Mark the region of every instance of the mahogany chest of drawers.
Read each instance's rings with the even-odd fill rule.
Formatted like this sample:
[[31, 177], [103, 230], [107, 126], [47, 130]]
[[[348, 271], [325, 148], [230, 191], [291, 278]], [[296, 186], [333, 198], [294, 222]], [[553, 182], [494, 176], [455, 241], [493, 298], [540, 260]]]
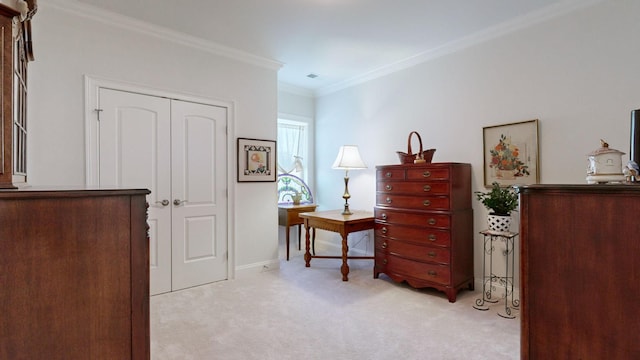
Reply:
[[445, 292], [450, 302], [455, 302], [457, 293], [462, 288], [473, 289], [474, 283], [473, 272], [473, 214], [471, 202], [471, 168], [469, 164], [454, 163], [390, 165], [376, 167], [375, 246], [375, 256], [374, 277], [378, 278], [380, 273], [384, 273], [397, 282], [405, 281], [415, 288], [430, 287]]

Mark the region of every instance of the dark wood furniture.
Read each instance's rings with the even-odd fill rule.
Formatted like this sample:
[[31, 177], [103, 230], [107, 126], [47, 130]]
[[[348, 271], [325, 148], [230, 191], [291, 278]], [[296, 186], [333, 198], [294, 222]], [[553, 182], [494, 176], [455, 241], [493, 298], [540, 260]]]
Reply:
[[27, 134], [26, 114], [27, 104], [27, 62], [33, 59], [31, 36], [31, 19], [37, 10], [37, 2], [33, 0], [27, 0], [28, 10], [27, 14], [21, 14], [15, 9], [5, 4], [0, 4], [0, 57], [1, 61], [0, 70], [1, 74], [0, 91], [2, 100], [0, 106], [0, 189], [15, 188], [19, 185], [25, 184], [27, 180], [26, 146]]
[[455, 302], [457, 293], [462, 288], [474, 289], [473, 258], [473, 213], [471, 205], [471, 168], [469, 164], [455, 163], [433, 163], [431, 164], [414, 164], [377, 166], [375, 221], [375, 258], [374, 277], [378, 278], [380, 273], [384, 273], [397, 282], [405, 281], [413, 287], [431, 287], [445, 292], [450, 302]]
[[[305, 266], [310, 268], [310, 262], [312, 258], [338, 258], [342, 259], [341, 272], [343, 281], [348, 281], [349, 267], [347, 261], [349, 259], [373, 259], [373, 256], [348, 256], [348, 235], [351, 233], [371, 229], [374, 227], [374, 219], [373, 212], [354, 210], [351, 215], [343, 215], [341, 210], [331, 210], [329, 211], [301, 213], [298, 215], [303, 218], [306, 232], [305, 241]], [[342, 240], [342, 252], [341, 256], [321, 256], [311, 255], [310, 250], [310, 228], [316, 229], [320, 229], [340, 233]]]
[[640, 220], [640, 185], [533, 185], [520, 187], [520, 237], [521, 359], [640, 359], [640, 343], [638, 339], [640, 332], [640, 261]]
[[147, 213], [146, 190], [54, 190], [27, 188], [28, 189], [0, 191], [0, 301], [0, 359], [150, 359], [149, 319], [149, 252], [146, 217]]
[[297, 226], [298, 232], [298, 250], [301, 250], [301, 226], [305, 222], [298, 215], [303, 212], [314, 212], [318, 205], [313, 204], [306, 204], [294, 205], [292, 204], [288, 205], [282, 204], [278, 206], [278, 222], [280, 226], [285, 226], [286, 230], [285, 240], [286, 246], [286, 260], [289, 261], [290, 231], [290, 226]]

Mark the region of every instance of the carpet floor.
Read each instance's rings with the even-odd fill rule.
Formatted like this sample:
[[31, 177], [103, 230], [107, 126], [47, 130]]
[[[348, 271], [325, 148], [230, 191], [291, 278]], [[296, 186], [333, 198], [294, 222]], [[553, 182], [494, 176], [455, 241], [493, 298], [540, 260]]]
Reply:
[[446, 360], [499, 359], [519, 359], [520, 319], [504, 319], [496, 314], [504, 304], [503, 299], [485, 312], [474, 309], [475, 300], [481, 296], [481, 291], [460, 291], [456, 303], [449, 303], [444, 293], [429, 289], [416, 289], [394, 282], [383, 274], [377, 280], [372, 277], [373, 260], [350, 260], [349, 282], [341, 282], [340, 259], [313, 259], [310, 268], [305, 268], [302, 253], [295, 250], [289, 262], [282, 260], [280, 268], [239, 279], [224, 281], [151, 297], [151, 359], [227, 359], [231, 360], [312, 359], [324, 360], [379, 359], [442, 359]]

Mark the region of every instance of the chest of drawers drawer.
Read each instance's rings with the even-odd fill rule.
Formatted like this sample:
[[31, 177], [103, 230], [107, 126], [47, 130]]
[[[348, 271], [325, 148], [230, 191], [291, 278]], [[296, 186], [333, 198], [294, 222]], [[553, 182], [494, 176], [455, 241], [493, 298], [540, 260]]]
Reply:
[[378, 193], [376, 197], [376, 205], [381, 206], [408, 208], [419, 210], [449, 210], [450, 206], [449, 198], [446, 196], [424, 196], [398, 195]]
[[416, 195], [421, 194], [429, 196], [432, 195], [449, 195], [449, 184], [441, 182], [431, 182], [427, 183], [423, 182], [417, 182], [383, 181], [379, 181], [376, 185], [376, 189], [378, 193], [401, 194], [412, 194]]
[[397, 210], [393, 210], [376, 207], [374, 211], [376, 221], [382, 223], [388, 223], [406, 225], [426, 226], [427, 227], [442, 228], [446, 229], [450, 227], [451, 220], [449, 214], [434, 213], [412, 212]]
[[450, 271], [449, 266], [445, 265], [415, 261], [382, 252], [377, 252], [375, 256], [376, 267], [376, 271], [384, 272], [388, 272], [392, 275], [402, 275], [443, 285], [449, 285]]
[[406, 172], [406, 180], [419, 180], [423, 181], [446, 180], [450, 180], [450, 172], [449, 168], [443, 167], [434, 167], [432, 168], [408, 168]]
[[378, 250], [384, 253], [418, 261], [446, 264], [450, 264], [450, 252], [448, 248], [442, 247], [418, 245], [414, 243], [406, 242], [384, 237], [378, 237], [375, 241], [376, 250]]
[[450, 232], [447, 230], [432, 228], [418, 227], [384, 223], [375, 223], [374, 233], [376, 237], [380, 236], [395, 239], [399, 239], [420, 244], [446, 247], [450, 247]]

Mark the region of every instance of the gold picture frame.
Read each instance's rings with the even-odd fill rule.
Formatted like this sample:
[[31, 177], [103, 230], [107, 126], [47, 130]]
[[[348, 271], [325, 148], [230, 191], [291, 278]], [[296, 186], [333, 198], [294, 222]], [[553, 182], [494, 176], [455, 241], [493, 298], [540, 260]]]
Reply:
[[538, 130], [538, 119], [484, 127], [483, 128], [484, 186], [489, 188], [494, 181], [503, 186], [524, 185], [539, 183], [539, 153]]

